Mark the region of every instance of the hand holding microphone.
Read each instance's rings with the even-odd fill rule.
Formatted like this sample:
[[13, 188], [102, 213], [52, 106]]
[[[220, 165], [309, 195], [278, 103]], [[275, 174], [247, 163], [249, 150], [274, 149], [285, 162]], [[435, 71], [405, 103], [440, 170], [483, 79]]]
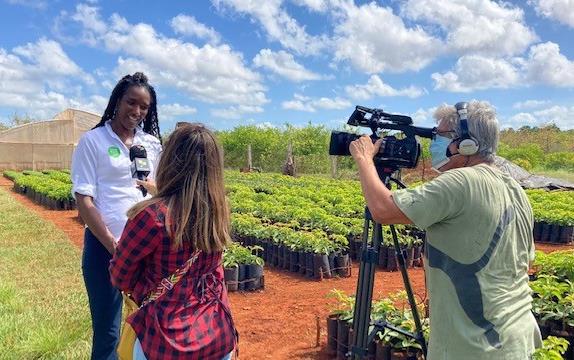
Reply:
[[141, 145], [135, 145], [130, 148], [129, 156], [132, 163], [130, 167], [132, 176], [134, 178], [140, 180], [138, 188], [140, 189], [144, 198], [148, 192], [147, 188], [140, 182], [145, 181], [151, 170], [150, 164], [147, 158], [147, 152], [145, 148]]

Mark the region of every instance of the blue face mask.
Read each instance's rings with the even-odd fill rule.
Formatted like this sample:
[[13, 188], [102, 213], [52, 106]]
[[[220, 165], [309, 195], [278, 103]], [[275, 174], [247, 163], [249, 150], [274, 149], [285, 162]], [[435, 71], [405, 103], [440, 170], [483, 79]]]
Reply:
[[432, 168], [437, 170], [443, 166], [449, 161], [449, 157], [447, 154], [448, 147], [452, 141], [452, 140], [446, 137], [440, 135], [436, 135], [434, 139], [432, 140], [430, 145], [430, 149], [432, 160]]

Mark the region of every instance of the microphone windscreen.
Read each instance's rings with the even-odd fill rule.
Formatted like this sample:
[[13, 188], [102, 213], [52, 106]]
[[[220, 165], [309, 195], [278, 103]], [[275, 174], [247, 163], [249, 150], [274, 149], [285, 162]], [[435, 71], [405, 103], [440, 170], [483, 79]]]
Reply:
[[129, 155], [130, 157], [130, 161], [132, 161], [132, 163], [135, 158], [147, 158], [147, 152], [144, 146], [140, 145], [133, 145], [130, 149]]

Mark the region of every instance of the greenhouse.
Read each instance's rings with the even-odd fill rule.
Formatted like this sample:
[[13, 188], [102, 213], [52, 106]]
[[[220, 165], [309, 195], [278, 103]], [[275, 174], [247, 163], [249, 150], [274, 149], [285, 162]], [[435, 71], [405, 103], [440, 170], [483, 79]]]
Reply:
[[56, 115], [52, 120], [29, 123], [0, 132], [0, 169], [12, 169], [17, 170], [30, 169], [37, 170], [70, 168], [73, 151], [78, 141], [83, 134], [98, 123], [100, 116], [84, 111], [73, 109], [67, 109]]

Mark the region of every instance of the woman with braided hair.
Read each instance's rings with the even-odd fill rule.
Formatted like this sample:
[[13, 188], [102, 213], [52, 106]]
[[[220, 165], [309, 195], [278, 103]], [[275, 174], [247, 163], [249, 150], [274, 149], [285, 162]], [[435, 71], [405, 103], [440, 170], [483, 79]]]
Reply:
[[[120, 291], [112, 286], [109, 275], [108, 266], [127, 220], [126, 211], [135, 204], [145, 198], [144, 193], [137, 186], [143, 186], [153, 193], [153, 178], [161, 150], [161, 140], [157, 112], [156, 92], [143, 73], [137, 72], [132, 75], [126, 75], [117, 84], [113, 90], [101, 121], [91, 130], [82, 136], [73, 155], [71, 172], [73, 185], [72, 192], [75, 197], [80, 216], [86, 224], [82, 262], [83, 275], [88, 295], [93, 328], [92, 360], [115, 360], [121, 320], [122, 298]], [[145, 148], [150, 166], [150, 182], [136, 182], [131, 175], [130, 148], [135, 145], [139, 145]]]

